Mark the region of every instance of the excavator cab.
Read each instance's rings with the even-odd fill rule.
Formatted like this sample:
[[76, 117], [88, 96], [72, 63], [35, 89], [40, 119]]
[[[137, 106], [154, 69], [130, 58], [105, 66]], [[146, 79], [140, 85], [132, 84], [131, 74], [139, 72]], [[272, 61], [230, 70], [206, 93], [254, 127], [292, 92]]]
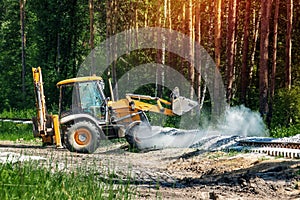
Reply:
[[95, 117], [100, 120], [105, 120], [106, 108], [106, 99], [104, 93], [103, 94], [104, 84], [102, 78], [93, 76], [87, 77], [68, 79], [57, 83], [60, 91], [59, 109], [59, 113], [60, 117], [62, 117], [71, 114], [82, 113], [86, 113], [91, 115]]

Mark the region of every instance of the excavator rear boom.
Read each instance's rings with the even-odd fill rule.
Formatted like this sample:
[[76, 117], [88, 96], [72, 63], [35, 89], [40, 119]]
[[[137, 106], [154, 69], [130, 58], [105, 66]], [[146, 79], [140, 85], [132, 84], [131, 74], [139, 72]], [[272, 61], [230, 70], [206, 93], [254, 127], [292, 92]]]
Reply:
[[42, 72], [40, 67], [36, 68], [32, 68], [34, 87], [35, 94], [37, 115], [32, 119], [33, 123], [33, 129], [34, 137], [41, 137], [42, 139], [43, 145], [50, 144], [56, 144], [57, 147], [62, 147], [59, 124], [59, 119], [58, 115], [49, 115], [47, 114], [45, 98], [44, 94], [44, 90], [42, 76]]

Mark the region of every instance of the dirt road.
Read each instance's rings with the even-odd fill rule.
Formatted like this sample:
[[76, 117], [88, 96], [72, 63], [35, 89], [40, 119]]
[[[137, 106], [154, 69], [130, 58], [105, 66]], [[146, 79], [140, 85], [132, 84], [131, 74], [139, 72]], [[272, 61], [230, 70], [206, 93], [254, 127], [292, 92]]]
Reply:
[[71, 170], [78, 167], [87, 168], [90, 166], [99, 166], [99, 171], [114, 170], [116, 179], [126, 179], [131, 178], [133, 184], [138, 185], [137, 189], [140, 195], [140, 199], [252, 199], [300, 199], [300, 160], [296, 160], [270, 157], [265, 155], [252, 153], [244, 154], [240, 153], [208, 152], [190, 148], [186, 149], [176, 148], [136, 153], [128, 151], [126, 144], [122, 143], [115, 144], [100, 148], [93, 154], [83, 154], [71, 153], [65, 149], [56, 149], [52, 147], [43, 148], [35, 144], [16, 143], [5, 141], [0, 141], [0, 153], [7, 152], [33, 156], [39, 156], [45, 159], [39, 162], [46, 162], [47, 164], [62, 170], [66, 169]]

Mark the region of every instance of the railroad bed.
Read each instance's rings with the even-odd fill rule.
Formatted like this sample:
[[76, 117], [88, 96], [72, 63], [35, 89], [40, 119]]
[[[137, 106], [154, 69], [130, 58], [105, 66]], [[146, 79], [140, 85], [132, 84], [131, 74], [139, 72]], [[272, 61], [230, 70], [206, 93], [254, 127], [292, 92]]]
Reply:
[[300, 134], [290, 137], [278, 138], [256, 137], [240, 138], [242, 139], [237, 140], [237, 146], [239, 146], [243, 149], [253, 152], [264, 153], [273, 156], [285, 157], [290, 158], [300, 158]]

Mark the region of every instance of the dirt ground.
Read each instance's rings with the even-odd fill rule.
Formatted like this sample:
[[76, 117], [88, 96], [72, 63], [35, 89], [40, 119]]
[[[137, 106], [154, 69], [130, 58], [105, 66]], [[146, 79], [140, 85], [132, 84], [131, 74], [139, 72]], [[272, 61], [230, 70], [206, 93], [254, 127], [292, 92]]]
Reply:
[[17, 142], [0, 141], [0, 153], [7, 152], [29, 155], [40, 156], [46, 159], [40, 161], [62, 170], [67, 168], [70, 170], [77, 167], [89, 168], [89, 166], [99, 166], [99, 171], [104, 171], [110, 169], [114, 170], [116, 179], [127, 179], [131, 177], [132, 185], [137, 188], [139, 195], [139, 199], [252, 199], [300, 199], [300, 160], [289, 159], [270, 157], [262, 154], [244, 153], [209, 152], [195, 149], [183, 149], [177, 148], [135, 153], [128, 150], [127, 145], [123, 143], [119, 143], [100, 148], [93, 154], [82, 154], [72, 153], [65, 149], [56, 149], [53, 147], [42, 147], [36, 144], [30, 144], [22, 142]]

